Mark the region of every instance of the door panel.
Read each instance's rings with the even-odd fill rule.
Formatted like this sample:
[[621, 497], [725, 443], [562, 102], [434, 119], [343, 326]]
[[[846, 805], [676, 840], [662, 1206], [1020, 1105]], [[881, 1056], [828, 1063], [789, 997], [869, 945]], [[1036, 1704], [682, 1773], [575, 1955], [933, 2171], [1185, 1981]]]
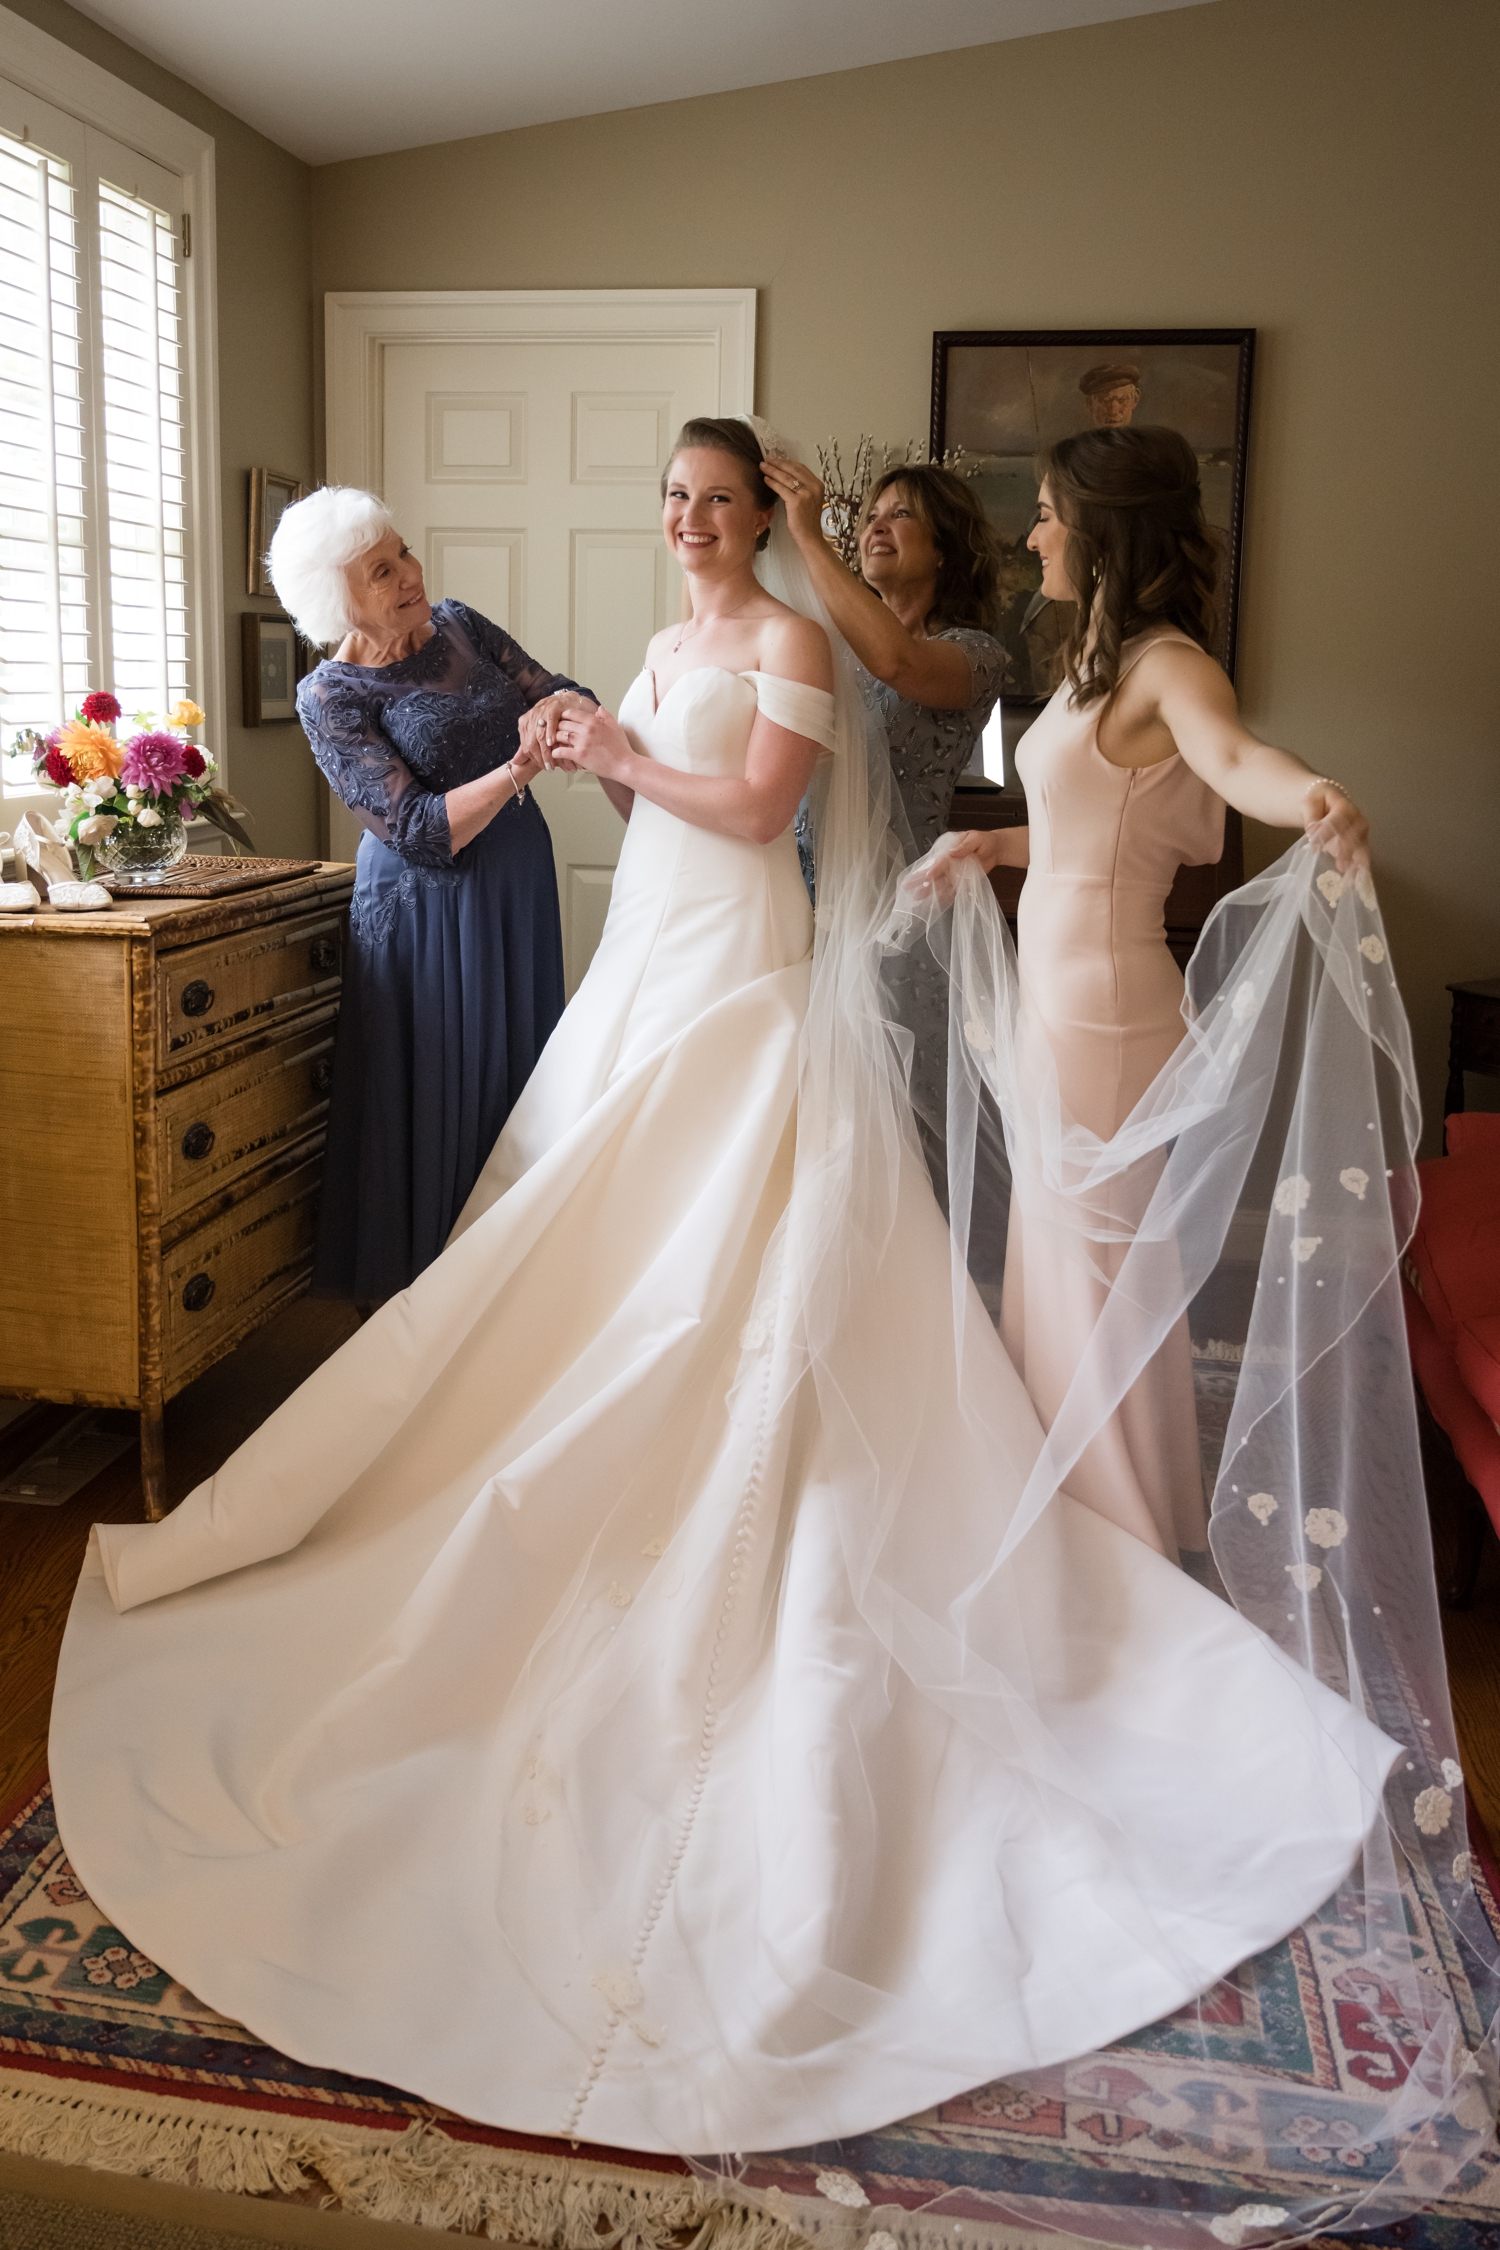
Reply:
[[428, 526], [422, 548], [425, 580], [430, 601], [453, 597], [465, 601], [524, 644], [526, 533], [519, 529], [484, 530], [450, 526]]
[[[573, 675], [615, 707], [639, 669], [647, 641], [667, 622], [671, 583], [681, 575], [671, 561], [658, 525], [642, 531], [577, 530], [572, 535], [572, 571], [569, 666]], [[621, 683], [614, 694], [595, 682]]]
[[[652, 633], [680, 612], [680, 574], [661, 543], [659, 480], [676, 427], [693, 415], [722, 411], [722, 346], [714, 334], [555, 335], [385, 342], [381, 361], [380, 451], [384, 493], [408, 542], [424, 557], [430, 595], [461, 598], [502, 626], [547, 668], [573, 676], [616, 710]], [[624, 827], [592, 778], [550, 775], [536, 786], [554, 838], [569, 994], [576, 988], [598, 942]]]

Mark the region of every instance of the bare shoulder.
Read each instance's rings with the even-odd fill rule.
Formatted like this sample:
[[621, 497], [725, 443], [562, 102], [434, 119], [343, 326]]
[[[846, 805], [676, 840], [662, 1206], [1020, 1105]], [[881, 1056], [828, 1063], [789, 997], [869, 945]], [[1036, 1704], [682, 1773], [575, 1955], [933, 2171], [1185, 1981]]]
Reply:
[[818, 623], [779, 603], [760, 625], [758, 656], [760, 670], [826, 690], [833, 689], [833, 661], [827, 634]]
[[1121, 702], [1155, 703], [1165, 697], [1177, 702], [1185, 699], [1219, 709], [1235, 707], [1234, 689], [1218, 660], [1201, 647], [1183, 640], [1163, 639], [1145, 650], [1121, 685]]

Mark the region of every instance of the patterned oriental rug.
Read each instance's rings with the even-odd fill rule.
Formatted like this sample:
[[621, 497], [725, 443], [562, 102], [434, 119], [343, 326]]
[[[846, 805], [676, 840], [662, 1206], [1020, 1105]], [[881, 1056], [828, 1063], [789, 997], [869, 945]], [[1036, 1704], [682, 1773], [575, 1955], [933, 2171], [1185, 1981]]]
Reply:
[[[0, 1824], [0, 2148], [53, 2161], [266, 2197], [323, 2194], [345, 2211], [560, 2250], [789, 2250], [800, 2240], [838, 2250], [1052, 2250], [1088, 2237], [1088, 2208], [1099, 2200], [1211, 2214], [1211, 2230], [1233, 2250], [1242, 2237], [1235, 2213], [1348, 2186], [1341, 2150], [1308, 2138], [1294, 2177], [1266, 2163], [1256, 2121], [1284, 2111], [1299, 2089], [1357, 2088], [1366, 2070], [1404, 2067], [1397, 2031], [1340, 1987], [1336, 1949], [1321, 1958], [1302, 1932], [1248, 1964], [1207, 2003], [1219, 2044], [1208, 2075], [1170, 2018], [1112, 2049], [1088, 2101], [1053, 2102], [998, 2083], [858, 2141], [746, 2160], [746, 2201], [668, 2159], [528, 2138], [477, 2126], [394, 2088], [301, 2066], [209, 2009], [110, 1926], [76, 1880], [57, 1835], [50, 1788], [43, 1778]], [[1492, 2148], [1419, 2217], [1353, 2239], [1375, 2250], [1500, 2250], [1500, 2156]], [[1235, 2121], [1225, 2160], [1211, 2165], [1171, 2127], [1208, 2104]], [[1113, 2106], [1140, 2092], [1144, 2078], [1161, 2099], [1152, 2125]], [[1499, 1929], [1487, 1839], [1474, 1839], [1492, 1888], [1481, 1893]], [[1408, 1909], [1443, 1954], [1419, 1891]], [[1024, 2198], [1011, 2225], [996, 2222], [996, 2199]]]

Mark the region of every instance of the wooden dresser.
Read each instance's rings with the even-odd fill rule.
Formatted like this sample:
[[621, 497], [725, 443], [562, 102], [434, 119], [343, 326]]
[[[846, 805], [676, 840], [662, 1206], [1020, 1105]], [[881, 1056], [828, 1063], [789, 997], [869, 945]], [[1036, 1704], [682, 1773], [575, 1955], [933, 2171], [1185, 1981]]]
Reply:
[[139, 1411], [143, 1486], [148, 1517], [162, 1509], [164, 1403], [308, 1285], [353, 868], [326, 863], [304, 877], [214, 901], [120, 900], [108, 914], [0, 916], [0, 1394]]

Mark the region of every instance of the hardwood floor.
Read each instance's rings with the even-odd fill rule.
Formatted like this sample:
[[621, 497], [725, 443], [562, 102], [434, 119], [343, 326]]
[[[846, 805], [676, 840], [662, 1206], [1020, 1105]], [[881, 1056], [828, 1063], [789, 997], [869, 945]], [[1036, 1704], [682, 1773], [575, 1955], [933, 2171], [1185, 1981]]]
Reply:
[[[140, 1519], [138, 1456], [131, 1450], [70, 1501], [50, 1510], [0, 1502], [0, 1806], [9, 1801], [44, 1761], [52, 1685], [64, 1624], [92, 1521]], [[222, 1461], [304, 1377], [353, 1332], [358, 1318], [349, 1307], [304, 1298], [179, 1396], [167, 1410], [168, 1501], [173, 1504]], [[1461, 1755], [1472, 1797], [1494, 1841], [1500, 1846], [1500, 1544], [1488, 1533], [1479, 1585], [1468, 1609], [1445, 1611], [1443, 1623]], [[1450, 1573], [1461, 1541], [1465, 1490], [1445, 1441], [1430, 1425], [1423, 1434], [1439, 1576]], [[46, 1420], [27, 1420], [0, 1433], [0, 1477], [50, 1433]], [[62, 1420], [65, 1410], [42, 1409], [40, 1413]]]
[[[0, 1502], [0, 1808], [7, 1804], [45, 1760], [52, 1687], [64, 1625], [93, 1521], [140, 1521], [142, 1514], [138, 1452], [132, 1448], [71, 1500], [51, 1509]], [[299, 1383], [356, 1329], [358, 1318], [350, 1306], [302, 1298], [183, 1392], [166, 1409], [167, 1501], [171, 1507], [223, 1461]], [[45, 1408], [0, 1432], [0, 1477], [44, 1440], [70, 1410]]]

